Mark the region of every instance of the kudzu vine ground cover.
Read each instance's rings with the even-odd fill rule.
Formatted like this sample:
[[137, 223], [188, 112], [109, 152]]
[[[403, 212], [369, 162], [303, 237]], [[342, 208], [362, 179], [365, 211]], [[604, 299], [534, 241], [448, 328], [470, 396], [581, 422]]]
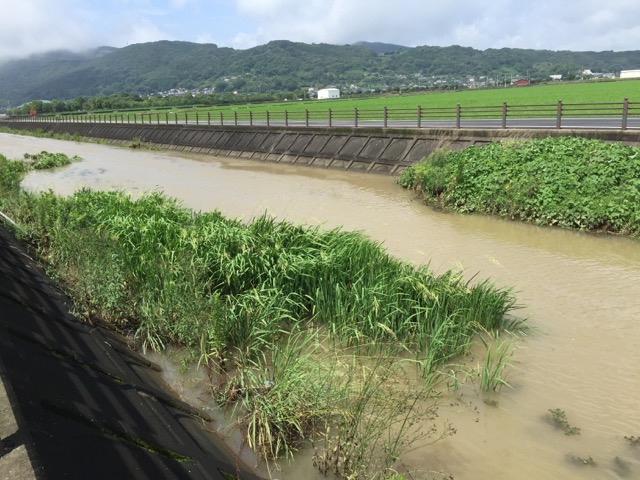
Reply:
[[401, 185], [419, 191], [426, 202], [444, 209], [467, 213], [487, 214], [549, 226], [636, 236], [640, 235], [640, 148], [575, 137], [558, 137], [536, 140], [494, 142], [486, 146], [472, 146], [457, 152], [437, 151], [416, 165], [405, 170], [398, 180]]

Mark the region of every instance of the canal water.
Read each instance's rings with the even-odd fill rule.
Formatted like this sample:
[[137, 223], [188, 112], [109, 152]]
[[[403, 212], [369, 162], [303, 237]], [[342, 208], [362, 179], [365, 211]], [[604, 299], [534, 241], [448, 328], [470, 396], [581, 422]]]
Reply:
[[[248, 219], [266, 212], [294, 222], [362, 231], [384, 244], [392, 254], [417, 264], [429, 264], [434, 271], [461, 270], [469, 277], [490, 278], [499, 286], [513, 286], [522, 309], [514, 313], [538, 330], [519, 341], [508, 379], [513, 388], [503, 388], [496, 398], [497, 404], [486, 404], [472, 384], [441, 401], [440, 418], [452, 421], [458, 433], [431, 446], [414, 450], [402, 459], [417, 478], [445, 478], [442, 473], [452, 475], [457, 480], [640, 479], [640, 448], [624, 437], [640, 437], [640, 240], [543, 228], [481, 216], [466, 216], [433, 211], [396, 185], [393, 177], [284, 165], [267, 164], [238, 159], [199, 157], [0, 134], [0, 153], [12, 158], [43, 150], [79, 155], [83, 161], [53, 172], [33, 172], [24, 181], [30, 189], [50, 189], [66, 195], [82, 187], [123, 190], [134, 194], [157, 189], [197, 210], [219, 210], [228, 217]], [[581, 429], [580, 435], [566, 436], [550, 423], [549, 409], [563, 409], [570, 424]], [[308, 466], [296, 464], [285, 469], [281, 476], [304, 478], [311, 474]]]

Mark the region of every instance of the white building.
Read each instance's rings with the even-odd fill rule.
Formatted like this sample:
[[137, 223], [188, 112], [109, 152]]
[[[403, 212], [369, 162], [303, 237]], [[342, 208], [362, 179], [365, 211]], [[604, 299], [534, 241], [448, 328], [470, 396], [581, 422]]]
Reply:
[[620, 73], [620, 77], [621, 79], [626, 78], [640, 78], [640, 70], [622, 70]]
[[322, 89], [318, 90], [317, 94], [317, 98], [320, 99], [335, 99], [340, 98], [340, 90], [336, 88], [325, 88], [327, 89]]

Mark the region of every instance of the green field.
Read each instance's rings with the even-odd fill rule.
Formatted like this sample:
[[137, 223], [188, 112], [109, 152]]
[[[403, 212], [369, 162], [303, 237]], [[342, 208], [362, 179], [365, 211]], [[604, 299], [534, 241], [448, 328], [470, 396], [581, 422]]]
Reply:
[[[281, 119], [286, 111], [299, 120], [304, 111], [315, 112], [326, 112], [330, 109], [336, 112], [353, 112], [357, 107], [364, 117], [369, 113], [379, 119], [384, 106], [391, 110], [415, 110], [420, 106], [424, 109], [447, 109], [452, 114], [457, 104], [466, 107], [488, 106], [497, 108], [506, 102], [510, 105], [555, 105], [560, 99], [566, 105], [596, 103], [616, 103], [619, 110], [624, 99], [628, 98], [630, 102], [640, 102], [640, 80], [596, 81], [577, 83], [556, 83], [523, 87], [511, 87], [488, 89], [472, 89], [453, 91], [432, 91], [424, 93], [378, 95], [371, 97], [360, 97], [344, 98], [336, 100], [294, 99], [284, 102], [255, 103], [201, 107], [166, 108], [144, 111], [128, 111], [92, 112], [91, 115], [111, 116], [118, 115], [118, 121], [134, 121], [134, 115], [138, 118], [151, 114], [153, 123], [160, 121], [168, 114], [170, 122], [174, 120], [176, 114], [182, 118], [186, 113], [190, 120], [194, 120], [197, 113], [204, 122], [209, 114], [212, 120], [223, 114], [226, 123], [237, 112], [239, 118], [246, 120], [250, 112], [263, 118], [265, 112], [274, 113]], [[629, 114], [634, 116], [640, 107], [635, 104]], [[554, 112], [551, 106], [548, 111]], [[597, 113], [596, 111], [583, 113]]]
[[213, 112], [217, 114], [236, 111], [241, 112], [252, 111], [257, 113], [266, 111], [275, 112], [297, 112], [306, 110], [313, 111], [326, 111], [330, 108], [335, 110], [372, 109], [379, 110], [385, 107], [397, 109], [406, 108], [414, 109], [420, 106], [427, 108], [440, 108], [453, 107], [458, 103], [464, 106], [493, 106], [500, 105], [504, 102], [511, 104], [555, 104], [560, 99], [565, 103], [591, 103], [610, 102], [621, 103], [626, 97], [631, 101], [640, 102], [640, 79], [629, 81], [609, 81], [565, 84], [561, 83], [526, 87], [512, 87], [482, 90], [478, 89], [446, 92], [433, 92], [417, 94], [378, 96], [367, 98], [353, 98], [333, 100], [312, 100], [257, 104], [229, 105], [196, 109], [200, 113]]

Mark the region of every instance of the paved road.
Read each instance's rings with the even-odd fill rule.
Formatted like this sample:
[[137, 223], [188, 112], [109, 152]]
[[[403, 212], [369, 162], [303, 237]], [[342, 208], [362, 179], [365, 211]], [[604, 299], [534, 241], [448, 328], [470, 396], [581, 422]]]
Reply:
[[[561, 129], [608, 130], [621, 130], [622, 120], [618, 117], [611, 117], [575, 118], [563, 117], [561, 123]], [[556, 129], [556, 117], [552, 118], [509, 118], [506, 125], [508, 129]], [[317, 120], [319, 119], [309, 120], [308, 124], [303, 120], [270, 120], [268, 124], [266, 120], [255, 118], [250, 125], [263, 127], [265, 126], [282, 127], [286, 125], [293, 127], [302, 127], [325, 128], [329, 126], [327, 119]], [[460, 123], [460, 128], [477, 129], [502, 129], [502, 123], [501, 119], [463, 119]], [[428, 129], [456, 129], [456, 120], [422, 120], [419, 128]], [[418, 128], [417, 120], [411, 119], [409, 120], [388, 120], [386, 128], [400, 128], [413, 129]], [[384, 120], [368, 120], [358, 119], [357, 128], [384, 128]], [[333, 119], [331, 123], [332, 127], [352, 128], [356, 126], [353, 119]], [[628, 117], [627, 130], [640, 130], [640, 117]], [[177, 124], [200, 125], [208, 125], [206, 118], [198, 120], [190, 119], [186, 122], [183, 118], [178, 118]], [[137, 124], [167, 124], [162, 117], [159, 122], [154, 117], [150, 122], [147, 117], [143, 123], [139, 118]], [[237, 126], [250, 126], [249, 120], [239, 120]], [[210, 126], [220, 125], [219, 118], [212, 118]], [[224, 126], [234, 125], [234, 121], [230, 119], [224, 119]], [[97, 120], [89, 123], [110, 123]], [[169, 124], [176, 124], [175, 120], [169, 119]], [[120, 124], [122, 122], [111, 122]]]
[[[610, 130], [620, 130], [622, 125], [621, 118], [597, 118], [562, 118], [561, 129]], [[512, 118], [507, 120], [507, 129], [556, 129], [556, 118]], [[502, 123], [501, 119], [475, 119], [473, 120], [461, 120], [459, 127], [473, 129], [502, 129]], [[456, 120], [422, 120], [420, 127], [424, 129], [456, 129]], [[295, 127], [304, 127], [325, 128], [329, 126], [327, 120], [311, 120], [307, 123], [303, 120], [288, 120], [288, 126]], [[386, 128], [402, 128], [411, 129], [418, 128], [417, 120], [389, 120]], [[384, 122], [380, 120], [358, 120], [357, 128], [384, 128]], [[285, 126], [285, 120], [272, 120], [267, 124], [266, 120], [253, 119], [252, 125], [262, 127], [266, 126], [281, 127]], [[356, 126], [353, 119], [334, 119], [331, 123], [332, 127], [352, 128]], [[629, 117], [626, 128], [630, 130], [640, 129], [640, 117]], [[238, 126], [249, 126], [249, 121], [238, 121]], [[234, 125], [233, 121], [225, 121], [223, 125]], [[196, 125], [196, 121], [190, 119], [188, 125]], [[219, 125], [219, 120], [214, 122], [212, 118], [211, 125]], [[207, 125], [206, 120], [197, 122], [201, 125]], [[179, 120], [178, 124], [184, 124], [185, 120]]]

